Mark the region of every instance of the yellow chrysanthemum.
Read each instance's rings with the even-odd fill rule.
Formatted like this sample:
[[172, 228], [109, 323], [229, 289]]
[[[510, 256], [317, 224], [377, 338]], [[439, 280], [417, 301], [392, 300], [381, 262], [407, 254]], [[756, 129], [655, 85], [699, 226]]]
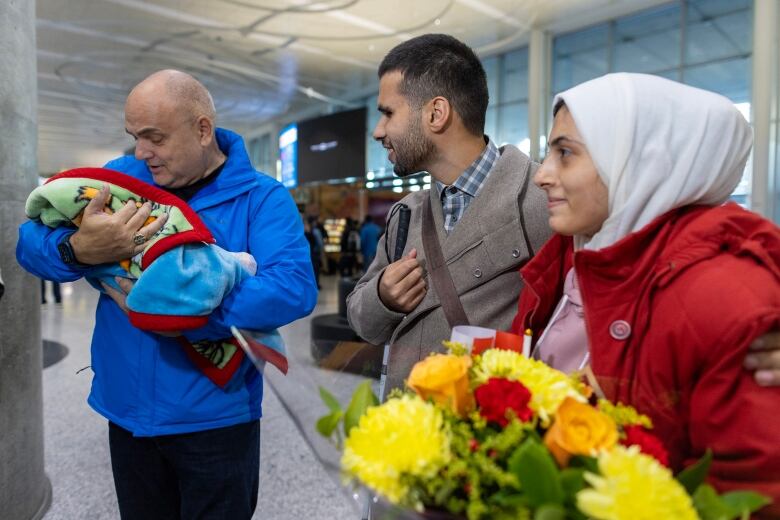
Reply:
[[401, 475], [411, 475], [425, 478], [434, 476], [451, 458], [449, 434], [445, 427], [442, 412], [432, 404], [424, 401], [417, 396], [404, 395], [398, 398], [389, 400], [380, 406], [371, 408], [361, 418], [357, 427], [352, 429], [346, 441], [341, 461], [342, 468], [348, 476], [356, 478], [394, 503], [400, 503], [405, 497], [409, 489], [401, 482]]
[[505, 350], [491, 349], [484, 352], [480, 357], [474, 369], [475, 382], [479, 385], [485, 382], [492, 377], [503, 378], [520, 382], [529, 389], [532, 395], [529, 406], [539, 417], [543, 425], [547, 426], [560, 405], [566, 397], [570, 397], [580, 402], [585, 402], [586, 398], [582, 394], [571, 378], [559, 371], [551, 368], [542, 362], [537, 360], [527, 358], [516, 352]]
[[690, 497], [668, 469], [651, 457], [641, 453], [637, 446], [626, 447], [619, 446], [599, 456], [598, 464], [601, 475], [586, 473], [585, 478], [592, 487], [584, 489], [577, 494], [577, 505], [581, 512], [595, 520], [655, 520], [659, 519], [698, 520]]

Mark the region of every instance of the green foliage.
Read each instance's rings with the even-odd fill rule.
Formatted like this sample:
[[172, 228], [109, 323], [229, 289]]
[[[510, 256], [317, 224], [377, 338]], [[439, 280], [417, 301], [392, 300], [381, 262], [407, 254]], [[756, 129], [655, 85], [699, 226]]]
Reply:
[[508, 465], [510, 471], [518, 477], [521, 487], [524, 491], [530, 506], [537, 507], [549, 504], [562, 506], [564, 502], [564, 495], [557, 467], [548, 450], [536, 440], [529, 438], [510, 457]]
[[317, 431], [324, 437], [329, 438], [333, 435], [333, 433], [337, 428], [343, 416], [343, 411], [339, 410], [319, 418], [316, 424]]
[[373, 394], [370, 381], [365, 381], [358, 386], [353, 394], [352, 398], [344, 415], [344, 433], [348, 436], [351, 429], [358, 424], [360, 417], [365, 413], [368, 408], [379, 405], [377, 397]]
[[749, 518], [750, 513], [754, 512], [771, 503], [771, 500], [767, 497], [758, 493], [750, 491], [735, 491], [721, 495], [720, 499], [729, 507], [736, 516], [734, 518], [740, 517], [745, 518]]
[[771, 502], [768, 498], [755, 492], [745, 491], [739, 491], [727, 493], [721, 496], [708, 484], [701, 484], [693, 495], [693, 501], [701, 520], [722, 520], [749, 519], [751, 513], [763, 507]]
[[567, 515], [566, 510], [560, 506], [556, 505], [549, 505], [544, 505], [538, 508], [533, 516], [533, 520], [567, 520]]
[[343, 424], [344, 435], [348, 435], [349, 430], [358, 423], [360, 418], [366, 411], [370, 407], [378, 405], [378, 400], [371, 390], [370, 381], [365, 381], [357, 387], [345, 412], [336, 398], [324, 388], [319, 388], [321, 398], [330, 411], [330, 413], [319, 418], [316, 424], [316, 428], [319, 433], [333, 442], [339, 450], [342, 446], [342, 436], [338, 425]]
[[709, 449], [701, 459], [678, 474], [676, 478], [683, 486], [690, 496], [696, 491], [705, 480], [712, 461], [712, 452]]
[[336, 398], [329, 392], [323, 387], [319, 387], [319, 391], [321, 398], [328, 408], [333, 412], [341, 411], [342, 409], [340, 404]]

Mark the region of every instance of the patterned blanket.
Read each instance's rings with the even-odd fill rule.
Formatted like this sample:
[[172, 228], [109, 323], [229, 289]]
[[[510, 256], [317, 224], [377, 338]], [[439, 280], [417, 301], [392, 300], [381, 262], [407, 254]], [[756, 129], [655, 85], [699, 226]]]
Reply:
[[[132, 279], [135, 283], [126, 300], [130, 322], [140, 329], [151, 331], [177, 331], [193, 329], [206, 325], [209, 315], [241, 280], [253, 274], [242, 260], [247, 254], [229, 252], [215, 245], [213, 236], [198, 216], [185, 202], [171, 194], [144, 182], [116, 171], [99, 168], [80, 168], [57, 174], [32, 192], [26, 202], [26, 215], [50, 227], [80, 226], [84, 209], [106, 183], [110, 187], [110, 196], [103, 210], [111, 215], [131, 200], [138, 208], [147, 201], [153, 206], [146, 225], [165, 213], [169, 216], [161, 230], [147, 240], [143, 252], [114, 264], [99, 265], [92, 267], [85, 278], [97, 289], [103, 291], [101, 281], [118, 289], [115, 276]], [[215, 341], [201, 341], [192, 343], [180, 335], [177, 339], [195, 365], [218, 386], [224, 387], [241, 364], [244, 355], [239, 338], [233, 337]], [[286, 358], [283, 344], [277, 331], [264, 332], [243, 331], [254, 342], [273, 345], [271, 350], [284, 357], [284, 363], [273, 362], [286, 374]]]

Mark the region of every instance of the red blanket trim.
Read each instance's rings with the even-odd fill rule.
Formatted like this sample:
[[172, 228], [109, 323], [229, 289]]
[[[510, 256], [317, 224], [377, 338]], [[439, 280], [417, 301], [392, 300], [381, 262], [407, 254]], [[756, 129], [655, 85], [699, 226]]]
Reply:
[[236, 340], [224, 341], [233, 344], [238, 348], [235, 353], [224, 367], [220, 369], [198, 352], [194, 348], [184, 337], [176, 338], [184, 349], [190, 359], [202, 373], [220, 388], [224, 388], [238, 369], [245, 356], [244, 352], [238, 344]]
[[167, 332], [193, 329], [205, 326], [208, 322], [208, 316], [190, 316], [168, 315], [141, 313], [130, 310], [128, 313], [131, 324], [139, 329], [151, 331], [160, 331]]
[[[141, 266], [144, 270], [151, 262], [165, 252], [179, 245], [186, 243], [200, 242], [215, 243], [213, 236], [197, 214], [188, 204], [174, 195], [143, 181], [117, 171], [103, 168], [76, 168], [54, 175], [45, 182], [47, 183], [60, 178], [85, 178], [112, 183], [145, 198], [164, 205], [175, 206], [181, 211], [189, 223], [193, 226], [192, 230], [165, 237], [159, 240], [144, 253]], [[151, 258], [147, 258], [151, 251]]]
[[[167, 236], [161, 239], [156, 242], [144, 252], [141, 261], [141, 269], [144, 270], [157, 258], [166, 252], [180, 245], [204, 241], [201, 237], [201, 233], [195, 230], [188, 230], [190, 231], [180, 232], [174, 235]], [[213, 243], [216, 241], [212, 238], [208, 243]]]

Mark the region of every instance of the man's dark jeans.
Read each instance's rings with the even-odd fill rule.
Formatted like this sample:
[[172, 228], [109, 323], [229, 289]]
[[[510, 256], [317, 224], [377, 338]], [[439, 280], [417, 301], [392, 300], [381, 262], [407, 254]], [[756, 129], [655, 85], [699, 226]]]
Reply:
[[192, 433], [150, 437], [134, 437], [129, 431], [109, 422], [109, 439], [113, 473], [121, 517], [125, 520], [184, 519], [188, 520], [213, 519], [249, 520], [256, 508], [259, 482], [260, 420], [228, 427]]

